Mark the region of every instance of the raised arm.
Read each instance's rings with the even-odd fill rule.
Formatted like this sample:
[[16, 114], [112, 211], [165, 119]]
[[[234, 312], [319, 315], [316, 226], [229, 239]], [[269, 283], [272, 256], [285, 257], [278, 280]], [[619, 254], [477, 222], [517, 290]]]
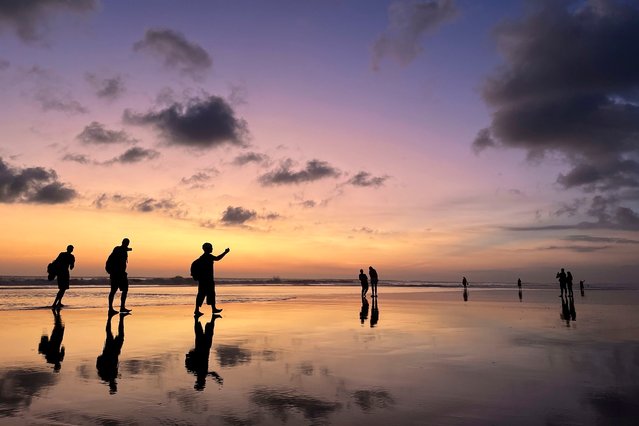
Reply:
[[213, 256], [213, 259], [216, 261], [218, 261], [222, 259], [230, 250], [229, 248], [226, 248], [223, 253], [217, 256]]

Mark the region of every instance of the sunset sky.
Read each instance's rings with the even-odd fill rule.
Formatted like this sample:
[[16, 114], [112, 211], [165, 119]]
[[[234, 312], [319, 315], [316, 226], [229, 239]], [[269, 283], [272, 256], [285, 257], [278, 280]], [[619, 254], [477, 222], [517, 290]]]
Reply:
[[46, 264], [71, 243], [78, 262], [72, 276], [104, 275], [104, 260], [125, 236], [131, 240], [129, 276], [184, 276], [204, 241], [213, 242], [215, 254], [230, 246], [232, 252], [216, 266], [218, 277], [356, 278], [360, 269], [374, 264], [382, 279], [460, 280], [463, 274], [471, 281], [552, 281], [560, 266], [571, 270], [575, 278], [595, 282], [635, 282], [639, 269], [639, 2], [632, 0], [548, 1], [484, 0], [386, 1], [367, 0], [179, 1], [28, 0], [0, 2], [0, 254], [0, 275], [45, 275]]

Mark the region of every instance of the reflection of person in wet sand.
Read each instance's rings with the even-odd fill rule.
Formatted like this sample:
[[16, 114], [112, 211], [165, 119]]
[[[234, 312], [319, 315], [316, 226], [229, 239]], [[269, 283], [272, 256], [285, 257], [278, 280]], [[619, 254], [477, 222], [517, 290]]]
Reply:
[[466, 303], [468, 300], [468, 288], [465, 286], [463, 290], [463, 299]]
[[196, 377], [194, 389], [201, 391], [205, 388], [207, 376], [212, 376], [215, 381], [221, 386], [223, 383], [223, 378], [213, 371], [208, 371], [210, 351], [212, 346], [214, 333], [215, 321], [217, 318], [221, 318], [218, 314], [213, 314], [209, 322], [205, 325], [204, 330], [198, 318], [195, 318], [194, 328], [195, 336], [195, 347], [186, 354], [185, 365], [187, 371], [193, 373]]
[[369, 266], [369, 270], [371, 289], [371, 297], [377, 297], [378, 293], [377, 291], [378, 279], [378, 275], [376, 270], [371, 266]]
[[362, 325], [365, 321], [368, 317], [369, 311], [369, 304], [368, 300], [364, 297], [362, 297], [362, 303], [360, 313], [360, 319]]
[[42, 335], [38, 347], [38, 353], [43, 354], [47, 362], [54, 365], [54, 371], [59, 371], [65, 355], [65, 349], [62, 344], [65, 328], [58, 310], [53, 312], [54, 318], [54, 326], [49, 337], [45, 335]]
[[561, 319], [566, 321], [566, 324], [569, 328], [571, 318], [569, 305], [568, 300], [568, 298], [562, 296], [561, 299], [562, 306], [561, 307], [560, 317]]
[[61, 252], [53, 263], [55, 272], [57, 276], [57, 282], [59, 290], [51, 307], [53, 309], [60, 309], [62, 306], [62, 299], [66, 291], [69, 287], [70, 281], [70, 272], [69, 270], [74, 268], [75, 261], [75, 257], [71, 254], [74, 249], [73, 245], [68, 245], [65, 252]]
[[372, 306], [370, 322], [370, 326], [371, 328], [375, 327], [378, 323], [379, 319], [379, 314], [378, 301], [377, 296], [376, 298], [372, 300]]
[[360, 269], [359, 279], [361, 284], [361, 295], [363, 299], [365, 297], [368, 290], [368, 279], [367, 275], [363, 272], [363, 269]]
[[108, 383], [111, 395], [117, 393], [117, 382], [119, 357], [124, 341], [124, 318], [127, 314], [119, 314], [118, 334], [114, 338], [111, 328], [111, 320], [114, 315], [109, 314], [106, 326], [106, 337], [102, 354], [97, 357], [96, 364], [97, 371], [99, 376], [103, 381]]
[[569, 308], [570, 316], [572, 321], [576, 321], [576, 311], [575, 307], [574, 300], [573, 296], [570, 296], [569, 299]]
[[518, 294], [520, 302], [524, 301], [523, 300], [523, 293], [521, 287], [518, 291]]

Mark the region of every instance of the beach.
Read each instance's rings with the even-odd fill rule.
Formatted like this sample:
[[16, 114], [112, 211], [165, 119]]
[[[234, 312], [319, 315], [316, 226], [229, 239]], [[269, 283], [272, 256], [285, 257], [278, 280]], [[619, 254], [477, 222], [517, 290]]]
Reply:
[[[566, 318], [557, 289], [524, 289], [520, 298], [517, 289], [469, 289], [465, 297], [461, 288], [381, 288], [379, 297], [362, 303], [357, 286], [219, 286], [218, 297], [224, 310], [219, 318], [212, 318], [207, 305], [201, 318], [193, 319], [194, 287], [132, 287], [129, 294], [130, 315], [107, 317], [105, 288], [69, 290], [59, 315], [40, 305], [3, 307], [0, 334], [0, 424], [195, 424], [254, 425], [304, 424], [441, 425], [635, 424], [639, 408], [639, 311], [639, 292], [631, 290], [588, 290], [583, 298], [577, 291]], [[36, 294], [45, 299], [54, 289], [17, 289], [25, 300]], [[103, 296], [104, 306], [96, 307], [94, 302]]]

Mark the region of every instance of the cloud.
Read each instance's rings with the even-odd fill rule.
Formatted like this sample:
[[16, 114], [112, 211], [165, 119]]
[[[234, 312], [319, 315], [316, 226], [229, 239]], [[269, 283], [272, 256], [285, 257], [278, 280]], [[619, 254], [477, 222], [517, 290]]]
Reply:
[[433, 0], [431, 1], [394, 1], [389, 7], [388, 15], [389, 21], [387, 29], [376, 41], [373, 46], [373, 57], [372, 61], [373, 69], [378, 70], [382, 58], [389, 57], [404, 65], [409, 64], [422, 51], [421, 42], [426, 34], [435, 30], [444, 23], [453, 19], [457, 14], [457, 9], [454, 0]]
[[69, 154], [65, 154], [62, 158], [62, 161], [67, 161], [74, 162], [85, 165], [93, 162], [87, 155], [81, 154], [67, 153]]
[[265, 186], [274, 185], [279, 185], [298, 184], [306, 182], [310, 182], [331, 177], [339, 177], [342, 173], [337, 169], [332, 167], [329, 163], [315, 159], [307, 162], [305, 168], [297, 171], [290, 170], [294, 162], [290, 159], [286, 159], [280, 163], [279, 168], [271, 171], [259, 177], [260, 183]]
[[57, 173], [53, 170], [40, 167], [23, 168], [23, 169], [11, 167], [0, 158], [0, 203], [23, 203], [56, 204], [68, 202], [75, 198], [77, 194], [75, 190], [58, 181]]
[[356, 175], [349, 179], [347, 183], [354, 186], [367, 187], [378, 187], [382, 186], [389, 177], [385, 175], [383, 176], [373, 177], [370, 173], [363, 171], [359, 171]]
[[126, 90], [123, 78], [119, 75], [112, 77], [99, 77], [92, 73], [86, 73], [85, 76], [86, 79], [94, 90], [96, 95], [100, 98], [110, 100], [114, 100], [120, 97]]
[[150, 212], [158, 210], [172, 210], [176, 208], [177, 204], [173, 200], [167, 199], [163, 199], [157, 200], [153, 198], [147, 198], [136, 202], [133, 206], [133, 209], [140, 212]]
[[84, 114], [89, 112], [87, 108], [83, 106], [80, 102], [72, 98], [70, 94], [60, 92], [42, 87], [35, 95], [35, 99], [39, 104], [43, 111], [54, 111], [63, 112], [71, 114]]
[[318, 423], [318, 420], [327, 419], [330, 414], [342, 408], [342, 404], [335, 402], [327, 401], [308, 395], [302, 394], [292, 389], [283, 389], [259, 387], [250, 392], [250, 400], [255, 404], [271, 411], [282, 423], [286, 423], [290, 415], [299, 412], [314, 424]]
[[147, 30], [143, 39], [134, 44], [133, 49], [136, 51], [146, 52], [161, 60], [166, 68], [178, 70], [180, 73], [185, 74], [197, 79], [202, 77], [212, 66], [212, 61], [207, 51], [198, 44], [188, 41], [183, 34], [169, 29], [156, 28]]
[[562, 251], [570, 251], [580, 253], [589, 253], [604, 250], [610, 248], [610, 246], [585, 246], [569, 245], [564, 246], [550, 246], [542, 247], [536, 250], [553, 251], [557, 250]]
[[154, 127], [164, 138], [169, 145], [179, 145], [197, 148], [212, 148], [227, 144], [244, 146], [248, 134], [247, 125], [245, 121], [236, 117], [233, 109], [223, 98], [212, 95], [204, 98], [193, 98], [184, 104], [175, 102], [163, 109], [142, 114], [125, 109], [124, 116], [125, 122], [136, 125], [146, 125]]
[[176, 218], [183, 218], [188, 216], [188, 210], [184, 208], [182, 204], [171, 198], [161, 198], [157, 199], [149, 196], [113, 194], [102, 193], [93, 200], [93, 205], [98, 209], [102, 209], [107, 208], [113, 205], [122, 205], [131, 210], [143, 213], [158, 212]]
[[152, 160], [160, 156], [159, 152], [155, 150], [138, 147], [132, 147], [119, 156], [116, 157], [101, 164], [106, 165], [117, 163], [124, 164], [129, 164], [136, 163], [147, 160]]
[[242, 364], [247, 364], [251, 362], [252, 358], [252, 354], [250, 350], [241, 347], [237, 345], [217, 345], [215, 349], [216, 352], [216, 356], [221, 367], [235, 367]]
[[269, 162], [269, 157], [264, 154], [253, 152], [247, 152], [236, 156], [232, 162], [233, 165], [242, 166], [252, 162], [260, 164]]
[[24, 42], [31, 43], [42, 39], [44, 33], [48, 27], [50, 15], [62, 12], [75, 12], [80, 13], [89, 12], [95, 10], [98, 4], [97, 0], [6, 0], [0, 2], [0, 30], [8, 28], [16, 33], [17, 36]]
[[542, 158], [548, 153], [557, 153], [571, 165], [570, 170], [558, 176], [557, 183], [564, 188], [608, 191], [639, 186], [639, 67], [639, 4], [621, 0], [585, 1], [578, 6], [566, 1], [545, 1], [536, 3], [521, 20], [501, 24], [496, 31], [497, 41], [506, 61], [483, 84], [483, 98], [493, 111], [491, 125], [479, 132], [472, 146], [478, 152], [490, 147], [516, 148], [526, 150], [529, 158]]
[[222, 214], [221, 222], [227, 225], [242, 225], [246, 222], [254, 219], [257, 217], [257, 213], [253, 210], [246, 209], [242, 207], [236, 207], [228, 206], [226, 210]]
[[629, 244], [633, 245], [635, 244], [639, 244], [639, 240], [635, 240], [623, 238], [607, 237], [599, 237], [587, 235], [571, 235], [563, 238], [563, 240], [570, 241], [581, 242], [604, 243], [625, 244]]
[[202, 172], [198, 172], [187, 178], [187, 177], [181, 179], [180, 182], [182, 185], [186, 185], [192, 188], [200, 188], [204, 186], [204, 184], [208, 183], [213, 177], [210, 173]]
[[98, 122], [93, 121], [83, 129], [81, 133], [77, 135], [77, 139], [86, 144], [110, 144], [125, 143], [132, 144], [137, 142], [137, 140], [129, 136], [125, 131], [121, 130], [118, 131], [106, 129], [104, 125]]

